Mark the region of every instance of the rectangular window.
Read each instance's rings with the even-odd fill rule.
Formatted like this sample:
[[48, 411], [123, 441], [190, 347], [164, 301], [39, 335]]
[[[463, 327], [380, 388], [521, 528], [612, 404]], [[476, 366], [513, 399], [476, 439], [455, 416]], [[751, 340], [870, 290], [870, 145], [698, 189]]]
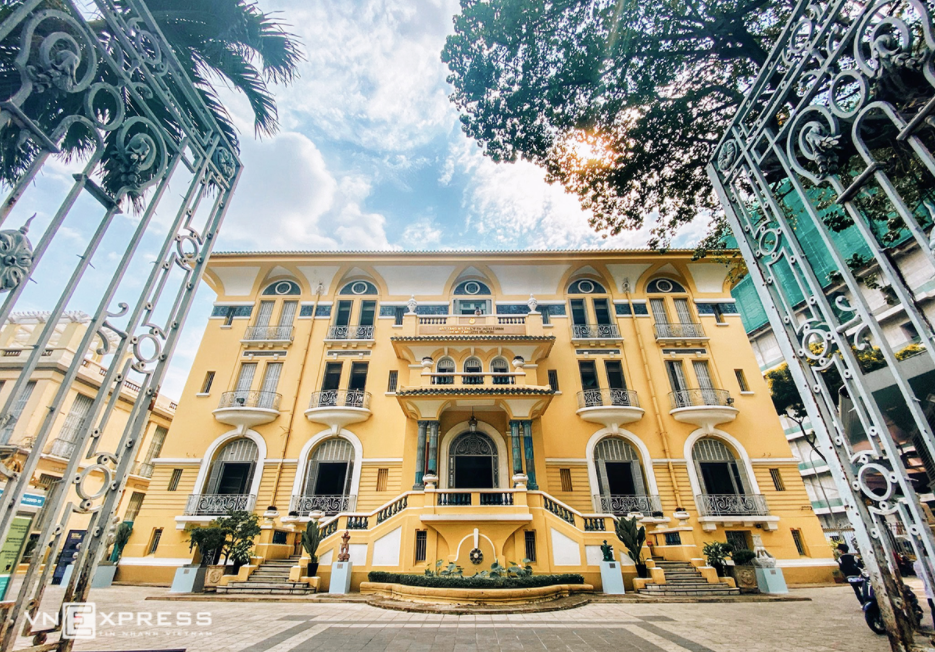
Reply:
[[594, 361], [579, 361], [579, 368], [582, 386], [582, 390], [598, 389], [599, 385]]
[[536, 547], [536, 533], [532, 530], [527, 530], [525, 533], [525, 548], [526, 558], [531, 562], [537, 562]]
[[177, 491], [180, 480], [182, 475], [183, 469], [177, 468], [172, 470], [172, 473], [167, 487], [167, 491]]
[[801, 530], [797, 529], [792, 529], [791, 531], [792, 535], [797, 551], [800, 556], [807, 556], [807, 552], [802, 535]]
[[672, 532], [670, 533], [665, 533], [665, 546], [677, 546], [681, 545], [680, 532]]
[[597, 324], [602, 325], [606, 325], [611, 324], [611, 315], [609, 307], [608, 300], [603, 298], [599, 298], [597, 299], [593, 299], [593, 305]]
[[164, 445], [167, 434], [167, 430], [161, 426], [156, 428], [150, 446], [144, 459], [144, 464], [151, 464], [153, 459], [158, 458]]
[[396, 392], [398, 384], [398, 370], [389, 370], [387, 392], [392, 393]]
[[242, 363], [235, 390], [239, 393], [246, 393], [251, 389], [257, 366], [257, 363], [254, 362]]
[[658, 324], [668, 324], [668, 317], [664, 299], [654, 298], [650, 300], [650, 305], [655, 323]]
[[61, 480], [61, 478], [50, 474], [42, 473], [39, 478], [37, 483], [39, 487], [43, 488], [48, 490], [57, 482]]
[[348, 390], [362, 391], [365, 389], [369, 363], [365, 362], [352, 362], [351, 369], [348, 385]]
[[720, 304], [710, 304], [714, 315], [716, 319], [716, 323], [721, 324], [726, 323], [722, 309]]
[[145, 494], [141, 492], [133, 492], [128, 502], [127, 508], [124, 515], [124, 521], [134, 522], [139, 513], [143, 501], [145, 497]]
[[403, 324], [404, 315], [406, 314], [407, 308], [403, 306], [394, 306], [394, 324], [399, 326]]
[[735, 369], [734, 372], [741, 392], [748, 392], [750, 391], [743, 369]]
[[388, 468], [379, 468], [378, 471], [376, 481], [376, 492], [383, 492], [387, 491], [388, 472]]
[[564, 492], [572, 492], [573, 490], [572, 480], [571, 478], [570, 469], [566, 468], [559, 469], [561, 485], [561, 490]]
[[358, 322], [362, 326], [373, 326], [376, 312], [376, 302], [372, 300], [366, 300], [361, 302], [361, 310]]
[[426, 561], [427, 555], [427, 530], [416, 530], [415, 547], [415, 562], [422, 562]]
[[584, 300], [580, 299], [571, 300], [572, 325], [585, 325], [588, 323]]
[[215, 371], [208, 371], [205, 376], [202, 387], [200, 393], [205, 394], [209, 394], [214, 381], [216, 373]]
[[234, 318], [235, 309], [232, 305], [226, 308], [226, 312], [224, 320], [224, 325], [229, 327], [232, 323]]
[[348, 326], [350, 321], [350, 317], [352, 306], [352, 301], [343, 300], [338, 302], [338, 307], [335, 320], [335, 326]]
[[50, 452], [53, 456], [68, 458], [75, 452], [76, 442], [85, 425], [87, 417], [94, 400], [82, 394], [77, 394], [57, 438], [53, 443]]
[[735, 550], [748, 549], [752, 549], [752, 538], [749, 531], [727, 531], [725, 532], [727, 543]]
[[342, 363], [338, 362], [328, 362], [326, 366], [321, 388], [324, 391], [335, 390], [339, 388], [341, 374], [342, 372]]
[[560, 391], [559, 388], [559, 383], [557, 370], [548, 370], [548, 381], [550, 386], [552, 390], [556, 392]]
[[298, 306], [298, 301], [284, 301], [279, 320], [279, 327], [290, 327], [293, 325]]
[[265, 327], [269, 326], [274, 306], [274, 301], [261, 301], [257, 315], [255, 326], [260, 327]]
[[155, 554], [158, 548], [161, 537], [163, 532], [163, 528], [154, 529], [150, 542], [149, 546], [147, 548], [147, 555]]
[[770, 468], [769, 471], [776, 491], [785, 491], [784, 483], [781, 477], [780, 470], [777, 468]]
[[605, 360], [605, 367], [608, 383], [608, 387], [612, 389], [617, 389], [624, 390], [627, 388], [622, 368], [621, 362], [616, 360]]

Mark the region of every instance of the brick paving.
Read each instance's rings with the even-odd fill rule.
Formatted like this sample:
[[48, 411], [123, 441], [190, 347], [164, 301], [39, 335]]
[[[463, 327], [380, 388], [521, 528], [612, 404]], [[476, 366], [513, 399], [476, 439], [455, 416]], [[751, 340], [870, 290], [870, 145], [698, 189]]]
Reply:
[[[159, 600], [168, 590], [160, 588], [119, 586], [90, 592], [98, 613], [97, 639], [75, 644], [78, 651], [155, 650], [183, 649], [195, 652], [294, 652], [318, 650], [353, 652], [366, 650], [467, 652], [477, 650], [548, 650], [644, 652], [763, 652], [776, 650], [885, 652], [889, 647], [885, 638], [874, 635], [867, 627], [849, 586], [792, 590], [794, 597], [808, 597], [811, 601], [767, 602], [643, 604], [635, 603], [594, 603], [567, 611], [540, 613], [448, 615], [383, 610], [361, 602], [183, 602]], [[43, 602], [53, 609], [62, 593], [53, 587]], [[186, 617], [196, 623], [199, 613], [211, 623], [185, 625]]]

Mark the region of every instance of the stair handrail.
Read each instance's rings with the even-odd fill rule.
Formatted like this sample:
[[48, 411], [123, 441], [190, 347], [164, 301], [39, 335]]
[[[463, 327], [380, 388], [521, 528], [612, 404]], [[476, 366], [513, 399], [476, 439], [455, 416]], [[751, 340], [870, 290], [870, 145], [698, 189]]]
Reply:
[[[370, 512], [363, 512], [359, 511], [349, 512], [340, 512], [327, 518], [322, 518], [319, 522], [319, 527], [323, 528], [331, 524], [342, 516], [351, 517], [365, 517], [367, 518], [377, 516], [383, 510], [391, 506], [398, 501], [406, 497], [408, 503], [408, 496], [413, 495], [420, 495], [426, 493], [418, 491], [409, 490], [404, 492]], [[337, 533], [337, 529], [336, 531], [323, 538], [322, 541]], [[381, 522], [386, 522], [389, 518]]]
[[[577, 516], [581, 518], [583, 523], [585, 519], [592, 518], [613, 518], [615, 522], [619, 519], [615, 516], [610, 514], [604, 514], [594, 513], [586, 514], [581, 512], [557, 499], [553, 495], [541, 490], [533, 490], [527, 492], [527, 495], [532, 494], [536, 494], [548, 499]], [[577, 522], [572, 526], [578, 529]]]

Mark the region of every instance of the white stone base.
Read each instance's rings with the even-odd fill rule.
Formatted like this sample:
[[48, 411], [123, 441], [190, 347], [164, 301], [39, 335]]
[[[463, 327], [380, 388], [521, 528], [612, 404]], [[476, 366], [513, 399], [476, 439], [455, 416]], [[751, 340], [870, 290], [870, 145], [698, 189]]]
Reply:
[[786, 594], [788, 591], [784, 578], [783, 571], [779, 568], [763, 568], [757, 567], [755, 571], [759, 592], [766, 594]]
[[618, 561], [600, 561], [601, 578], [603, 589], [603, 593], [607, 594], [620, 595], [625, 594], [625, 590], [620, 565]]
[[331, 565], [332, 570], [329, 588], [329, 594], [345, 594], [350, 592], [352, 575], [352, 562], [335, 562]]

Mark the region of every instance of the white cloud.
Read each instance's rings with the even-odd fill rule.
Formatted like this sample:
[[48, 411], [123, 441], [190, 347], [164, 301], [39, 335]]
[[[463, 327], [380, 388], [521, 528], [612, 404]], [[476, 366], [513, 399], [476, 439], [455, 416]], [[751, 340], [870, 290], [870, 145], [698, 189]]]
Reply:
[[363, 0], [359, 2], [290, 2], [281, 0], [270, 3], [270, 9], [282, 9], [296, 34], [303, 40], [308, 60], [300, 66], [301, 77], [293, 86], [276, 90], [284, 125], [295, 129], [299, 123], [309, 123], [333, 137], [379, 151], [400, 151], [417, 147], [456, 127], [457, 117], [447, 99], [446, 70], [439, 57], [446, 34], [452, 31], [452, 17], [458, 8], [457, 0]]
[[361, 206], [370, 192], [370, 182], [362, 177], [346, 176], [339, 181], [330, 173], [321, 153], [310, 139], [296, 132], [286, 132], [264, 141], [245, 139], [242, 144], [242, 157], [245, 167], [221, 231], [218, 249], [358, 249], [388, 249], [383, 215], [364, 211]]
[[436, 248], [440, 245], [445, 232], [438, 227], [433, 218], [429, 217], [423, 217], [409, 224], [404, 230], [400, 236], [399, 240], [406, 248], [420, 250]]

